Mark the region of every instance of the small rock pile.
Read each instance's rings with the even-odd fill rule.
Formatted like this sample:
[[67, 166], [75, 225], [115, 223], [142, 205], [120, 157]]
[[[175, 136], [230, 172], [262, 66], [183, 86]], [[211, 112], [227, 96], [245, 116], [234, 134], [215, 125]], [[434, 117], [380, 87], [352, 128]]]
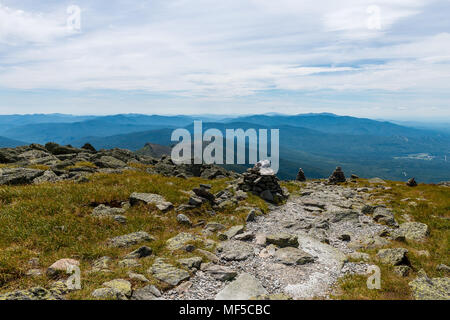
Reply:
[[341, 167], [338, 166], [334, 171], [330, 177], [329, 177], [328, 181], [330, 184], [334, 184], [339, 183], [346, 182], [346, 179]]
[[270, 163], [267, 161], [259, 161], [254, 167], [247, 170], [243, 175], [243, 179], [238, 184], [238, 189], [247, 192], [251, 192], [256, 195], [260, 196], [263, 199], [270, 202], [274, 202], [278, 199], [286, 199], [288, 196], [287, 192], [283, 190], [279, 184], [279, 180], [275, 174], [272, 169], [269, 168]]
[[410, 178], [406, 183], [407, 186], [412, 187], [416, 187], [418, 185], [414, 177], [412, 178]]
[[300, 168], [296, 177], [296, 180], [302, 182], [306, 181], [306, 179], [304, 171], [303, 172], [302, 168]]

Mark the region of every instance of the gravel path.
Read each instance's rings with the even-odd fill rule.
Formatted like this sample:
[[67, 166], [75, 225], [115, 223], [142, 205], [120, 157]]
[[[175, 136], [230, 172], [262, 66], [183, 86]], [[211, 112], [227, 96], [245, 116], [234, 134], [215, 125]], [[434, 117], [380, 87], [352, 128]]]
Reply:
[[[251, 232], [256, 236], [254, 240], [245, 242], [250, 245], [252, 251], [247, 259], [240, 261], [224, 261], [224, 252], [217, 254], [221, 260], [218, 264], [229, 267], [238, 273], [249, 273], [259, 280], [269, 294], [283, 293], [297, 299], [327, 298], [338, 278], [345, 274], [358, 273], [365, 273], [368, 265], [364, 263], [346, 263], [346, 255], [355, 251], [354, 244], [377, 235], [388, 227], [373, 222], [372, 218], [361, 213], [362, 206], [369, 203], [369, 196], [366, 190], [362, 190], [330, 185], [314, 182], [308, 182], [301, 196], [292, 196], [285, 205], [278, 207], [272, 207], [269, 214], [257, 217], [255, 221], [247, 224], [246, 231]], [[277, 262], [273, 255], [276, 249], [273, 245], [266, 247], [257, 241], [265, 236], [279, 233], [287, 233], [298, 237], [299, 248], [315, 257], [315, 262], [299, 265], [287, 265]], [[191, 286], [182, 292], [179, 287], [164, 293], [164, 299], [191, 299], [196, 300], [213, 299], [229, 283], [216, 280], [204, 271], [198, 271], [190, 280]], [[240, 241], [231, 240], [232, 244], [237, 246], [235, 250], [240, 250]], [[248, 245], [244, 249], [248, 249]]]

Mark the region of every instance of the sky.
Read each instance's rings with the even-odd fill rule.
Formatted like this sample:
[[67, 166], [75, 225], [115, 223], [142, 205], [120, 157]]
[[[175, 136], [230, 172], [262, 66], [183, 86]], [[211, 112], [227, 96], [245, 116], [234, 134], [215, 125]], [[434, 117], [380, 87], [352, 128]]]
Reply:
[[314, 112], [326, 112], [363, 117], [405, 120], [450, 120], [450, 0], [314, 0], [230, 0], [224, 1], [202, 0], [80, 0], [66, 1], [0, 0], [0, 114], [55, 113], [90, 114], [140, 113], [149, 114], [256, 114], [273, 112], [291, 114]]

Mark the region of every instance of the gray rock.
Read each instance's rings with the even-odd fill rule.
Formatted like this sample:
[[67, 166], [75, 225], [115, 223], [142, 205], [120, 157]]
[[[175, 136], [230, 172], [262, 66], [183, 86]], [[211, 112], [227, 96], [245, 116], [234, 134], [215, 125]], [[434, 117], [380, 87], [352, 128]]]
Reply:
[[263, 190], [265, 191], [261, 192], [260, 197], [265, 200], [269, 202], [273, 202], [274, 201], [274, 197], [271, 191], [269, 190]]
[[143, 288], [135, 290], [132, 295], [131, 299], [134, 300], [156, 300], [160, 299], [162, 295], [161, 294], [159, 290], [153, 285], [148, 285]]
[[124, 214], [125, 210], [121, 208], [114, 208], [107, 206], [103, 204], [101, 204], [96, 207], [96, 209], [95, 207], [91, 215], [95, 217], [113, 217], [116, 215]]
[[127, 166], [125, 162], [122, 161], [111, 156], [102, 156], [100, 159], [95, 162], [95, 166], [96, 165], [100, 168], [109, 168], [116, 169], [123, 168]]
[[274, 256], [276, 260], [286, 265], [301, 265], [314, 262], [314, 260], [315, 260], [313, 256], [299, 249], [291, 247], [287, 247], [279, 249], [275, 252]]
[[243, 225], [236, 225], [238, 226], [234, 226], [229, 229], [224, 233], [227, 237], [227, 239], [231, 239], [237, 235], [243, 233], [245, 228]]
[[188, 233], [180, 233], [174, 237], [167, 240], [166, 243], [168, 249], [173, 251], [174, 250], [179, 250], [181, 249], [190, 242], [194, 242], [200, 239], [196, 236], [192, 234]]
[[34, 179], [44, 174], [44, 171], [42, 170], [23, 168], [0, 168], [0, 185], [15, 185], [28, 184], [32, 183]]
[[281, 248], [288, 247], [298, 247], [298, 244], [299, 245], [297, 236], [285, 233], [276, 233], [278, 234], [274, 234], [268, 235], [266, 237], [266, 244], [273, 244]]
[[166, 263], [163, 258], [156, 259], [149, 272], [151, 272], [155, 278], [172, 286], [176, 286], [182, 282], [189, 279], [191, 277], [187, 271], [177, 268], [170, 264]]
[[427, 225], [423, 223], [415, 222], [407, 222], [402, 224], [401, 224], [399, 228], [396, 232], [401, 235], [402, 235], [409, 241], [425, 241], [429, 234], [429, 229]]
[[236, 272], [228, 267], [216, 265], [210, 265], [204, 269], [203, 270], [204, 272], [209, 274], [214, 278], [217, 280], [222, 281], [228, 281], [232, 280], [237, 276], [237, 272]]
[[255, 237], [255, 235], [251, 232], [244, 232], [246, 233], [239, 234], [234, 237], [235, 240], [244, 241], [252, 241]]
[[186, 215], [182, 214], [178, 214], [176, 220], [177, 218], [177, 222], [183, 225], [192, 226], [192, 222], [190, 220]]
[[130, 203], [132, 206], [136, 205], [140, 203], [147, 204], [152, 204], [156, 206], [160, 211], [165, 212], [166, 212], [173, 208], [173, 204], [169, 202], [167, 202], [163, 196], [157, 194], [145, 193], [132, 193], [130, 196]]
[[62, 179], [58, 176], [51, 170], [46, 170], [42, 175], [37, 177], [38, 178], [33, 179], [33, 184], [38, 184], [48, 182], [52, 182], [50, 183], [61, 181]]
[[143, 246], [139, 248], [126, 255], [124, 258], [127, 259], [138, 259], [150, 256], [151, 254], [152, 256], [152, 249], [146, 246]]
[[254, 255], [254, 251], [251, 245], [244, 242], [229, 240], [231, 241], [226, 241], [218, 245], [217, 250], [220, 254], [221, 258], [227, 261], [241, 261], [245, 260]]
[[423, 270], [419, 270], [419, 275], [416, 279], [409, 283], [413, 295], [416, 300], [450, 300], [450, 278], [446, 277], [442, 278], [434, 278], [430, 279]]
[[185, 267], [189, 269], [200, 269], [202, 262], [202, 258], [200, 257], [193, 257], [189, 258], [179, 259], [178, 262], [179, 263]]
[[388, 264], [393, 266], [404, 265], [410, 265], [410, 263], [407, 256], [408, 250], [403, 248], [396, 248], [392, 249], [382, 249], [378, 251], [377, 256], [380, 261], [384, 264]]
[[100, 288], [95, 290], [90, 294], [94, 297], [99, 299], [118, 300], [127, 300], [127, 297], [121, 292], [112, 288]]
[[115, 279], [110, 281], [109, 281], [102, 284], [104, 287], [109, 288], [121, 293], [122, 294], [127, 297], [130, 297], [132, 293], [131, 283], [129, 281], [122, 279]]
[[439, 264], [436, 268], [437, 271], [450, 272], [450, 267], [444, 264]]
[[247, 216], [246, 221], [247, 222], [252, 222], [256, 220], [256, 211], [255, 209], [251, 209]]
[[211, 222], [205, 226], [205, 229], [211, 231], [211, 232], [215, 232], [220, 231], [225, 229], [225, 226], [223, 224]]
[[269, 293], [267, 291], [256, 278], [247, 273], [243, 273], [235, 280], [228, 285], [221, 291], [216, 295], [215, 300], [248, 300], [251, 298]]
[[409, 275], [411, 268], [409, 266], [401, 265], [399, 266], [395, 266], [394, 269], [394, 273], [402, 277], [407, 277]]
[[144, 282], [146, 283], [150, 281], [144, 276], [144, 275], [132, 272], [130, 272], [129, 271], [128, 276], [131, 280], [134, 280]]
[[384, 207], [376, 207], [373, 214], [373, 218], [376, 222], [383, 223], [389, 226], [396, 227], [398, 227], [398, 223], [396, 221], [394, 217], [394, 214], [388, 209]]
[[149, 233], [142, 231], [138, 231], [140, 232], [136, 232], [116, 237], [113, 238], [108, 241], [109, 246], [114, 247], [118, 247], [120, 248], [127, 247], [138, 244], [139, 243], [149, 241], [153, 241], [154, 239], [153, 237], [148, 234]]

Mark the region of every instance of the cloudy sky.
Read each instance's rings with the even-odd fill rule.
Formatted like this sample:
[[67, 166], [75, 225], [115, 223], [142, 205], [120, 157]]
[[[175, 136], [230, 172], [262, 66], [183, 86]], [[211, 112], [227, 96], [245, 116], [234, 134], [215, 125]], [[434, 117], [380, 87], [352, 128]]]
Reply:
[[450, 0], [230, 0], [224, 1], [202, 0], [75, 0], [68, 2], [61, 0], [0, 0], [0, 114], [23, 113], [48, 113], [101, 114], [124, 113], [169, 114], [208, 114], [333, 112], [338, 114], [393, 119], [450, 119]]

